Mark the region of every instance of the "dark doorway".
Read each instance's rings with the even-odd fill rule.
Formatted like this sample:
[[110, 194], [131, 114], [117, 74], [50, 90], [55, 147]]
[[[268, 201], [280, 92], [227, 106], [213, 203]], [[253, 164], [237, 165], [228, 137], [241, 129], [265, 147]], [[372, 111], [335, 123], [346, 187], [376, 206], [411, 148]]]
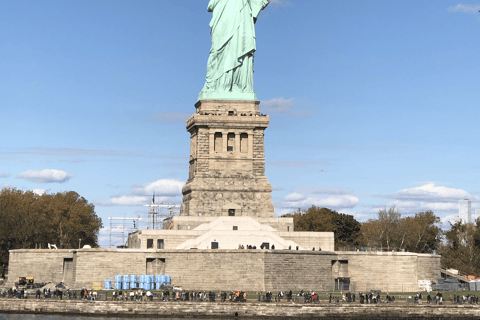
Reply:
[[146, 274], [151, 274], [156, 275], [161, 274], [165, 274], [165, 259], [163, 258], [147, 258], [146, 261]]
[[63, 282], [68, 285], [71, 286], [73, 286], [74, 277], [73, 270], [74, 272], [73, 263], [73, 258], [64, 258], [63, 271]]

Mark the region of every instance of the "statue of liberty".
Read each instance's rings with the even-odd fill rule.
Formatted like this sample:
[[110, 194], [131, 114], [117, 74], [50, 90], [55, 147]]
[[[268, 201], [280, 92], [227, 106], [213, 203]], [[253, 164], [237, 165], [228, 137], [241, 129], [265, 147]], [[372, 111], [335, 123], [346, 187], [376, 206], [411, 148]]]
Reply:
[[269, 4], [270, 0], [210, 0], [208, 7], [208, 12], [214, 12], [210, 23], [212, 42], [207, 68], [206, 82], [199, 96], [199, 100], [210, 99], [243, 100], [256, 100], [253, 85], [254, 54], [256, 50], [254, 25], [260, 13]]

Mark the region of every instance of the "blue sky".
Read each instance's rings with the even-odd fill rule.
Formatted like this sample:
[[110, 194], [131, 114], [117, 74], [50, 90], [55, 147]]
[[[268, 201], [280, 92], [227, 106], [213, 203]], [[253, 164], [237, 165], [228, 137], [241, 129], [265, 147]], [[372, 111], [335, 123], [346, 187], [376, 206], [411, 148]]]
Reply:
[[[406, 215], [432, 209], [445, 223], [458, 213], [458, 199], [471, 199], [473, 211], [480, 208], [480, 152], [478, 140], [480, 133], [480, 3], [437, 0], [413, 1], [363, 1], [275, 0], [262, 12], [256, 25], [257, 39], [254, 82], [263, 113], [270, 114], [270, 126], [265, 132], [267, 176], [274, 189], [273, 198], [276, 216], [315, 204], [353, 215], [361, 222], [375, 217], [379, 208], [395, 206]], [[210, 45], [208, 1], [198, 0], [132, 0], [0, 1], [0, 187], [51, 192], [74, 190], [94, 204], [106, 227], [101, 233], [101, 246], [108, 246], [109, 216], [146, 217], [146, 204], [155, 190], [159, 201], [181, 203], [181, 188], [188, 175], [189, 137], [185, 125], [204, 83]]]

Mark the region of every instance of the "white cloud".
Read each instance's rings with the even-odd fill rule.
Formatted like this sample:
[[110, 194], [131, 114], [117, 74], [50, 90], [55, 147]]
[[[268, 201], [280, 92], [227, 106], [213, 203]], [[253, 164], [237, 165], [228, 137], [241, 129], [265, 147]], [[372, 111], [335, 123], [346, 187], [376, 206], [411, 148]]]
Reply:
[[292, 3], [290, 1], [286, 0], [270, 0], [270, 6], [273, 6], [274, 8], [279, 7], [285, 7], [292, 6]]
[[150, 183], [146, 185], [134, 185], [131, 190], [131, 194], [136, 195], [152, 195], [154, 191], [156, 195], [163, 196], [180, 196], [182, 188], [185, 183], [181, 181], [173, 179], [161, 179], [154, 182]]
[[310, 187], [311, 193], [315, 194], [319, 194], [338, 195], [346, 195], [352, 192], [343, 188], [333, 187], [325, 187], [319, 186], [321, 187]]
[[439, 212], [453, 212], [458, 211], [458, 202], [435, 202], [413, 201], [396, 200], [394, 201], [390, 201], [384, 204], [384, 206], [378, 207], [373, 208], [372, 211], [377, 212], [385, 206], [388, 208], [395, 207], [400, 212], [407, 215], [422, 212], [428, 211]]
[[337, 210], [338, 209], [352, 208], [356, 206], [359, 202], [358, 198], [352, 195], [340, 195], [321, 198], [319, 197], [306, 197], [300, 194], [296, 193], [292, 193], [285, 197], [281, 207], [288, 208], [307, 208], [313, 205], [320, 207], [324, 207]]
[[443, 229], [449, 229], [448, 221], [458, 217], [459, 205], [458, 200], [468, 199], [472, 201], [472, 214], [474, 214], [474, 209], [477, 205], [474, 201], [480, 201], [480, 197], [473, 196], [465, 190], [434, 185], [436, 183], [427, 183], [422, 186], [404, 189], [390, 195], [379, 196], [396, 199], [387, 202], [379, 206], [372, 207], [370, 212], [375, 213], [387, 206], [387, 208], [396, 207], [398, 211], [405, 215], [411, 215], [417, 213], [429, 211], [433, 211], [441, 220], [440, 224]]
[[281, 97], [279, 98], [274, 98], [270, 100], [266, 100], [262, 101], [260, 105], [260, 109], [263, 113], [272, 114], [277, 114], [292, 117], [309, 117], [315, 114], [315, 110], [308, 110], [304, 111], [300, 110], [295, 110], [295, 102], [294, 98], [286, 99]]
[[95, 205], [102, 206], [142, 206], [151, 203], [153, 194], [155, 191], [155, 203], [174, 203], [178, 202], [178, 197], [182, 195], [181, 190], [185, 183], [181, 181], [173, 179], [161, 179], [145, 185], [135, 185], [132, 187], [129, 195], [119, 195], [111, 197], [108, 201], [98, 201]]
[[348, 208], [344, 208], [337, 211], [340, 213], [342, 213], [353, 216], [358, 222], [366, 221], [373, 218], [373, 219], [377, 218], [377, 215], [367, 211], [368, 212], [360, 212], [352, 211], [352, 210]]
[[280, 216], [286, 214], [294, 213], [298, 208], [303, 209], [307, 209], [314, 205], [318, 207], [325, 207], [341, 213], [352, 215], [357, 219], [365, 218], [373, 213], [366, 214], [354, 212], [350, 209], [354, 207], [359, 203], [359, 199], [357, 197], [350, 195], [340, 195], [321, 198], [319, 197], [309, 197], [297, 192], [293, 192], [284, 197], [282, 201], [275, 205], [275, 215]]
[[[107, 201], [99, 201], [94, 204], [101, 206], [142, 206], [150, 204], [152, 201], [152, 196], [125, 195], [121, 195], [112, 197]], [[175, 197], [155, 196], [155, 204], [165, 203], [166, 204], [178, 202]]]
[[41, 195], [45, 194], [46, 190], [42, 189], [33, 189], [32, 192], [40, 196], [43, 196]]
[[396, 201], [390, 201], [380, 207], [373, 208], [375, 212], [377, 212], [385, 207], [390, 208], [394, 207], [398, 209], [398, 211], [402, 212], [403, 213], [410, 213], [418, 209], [419, 209], [419, 203], [414, 201], [394, 200]]
[[366, 212], [354, 212], [350, 210], [346, 209], [345, 211], [345, 209], [341, 211], [341, 213], [345, 213], [354, 216], [354, 217], [357, 221], [362, 222], [366, 221], [370, 219], [375, 219], [377, 218], [377, 214], [376, 213]]
[[151, 202], [148, 196], [130, 196], [125, 195], [121, 196], [113, 197], [106, 202], [99, 202], [98, 205], [103, 206], [142, 206]]
[[105, 227], [100, 229], [99, 232], [98, 238], [98, 242], [101, 248], [108, 248], [110, 243], [110, 226], [105, 226]]
[[29, 170], [25, 172], [20, 173], [17, 177], [19, 179], [23, 179], [34, 182], [47, 183], [63, 183], [67, 181], [73, 177], [73, 176], [64, 171], [60, 170], [52, 169], [45, 169], [40, 171], [36, 170]]
[[151, 119], [155, 121], [164, 122], [178, 122], [182, 123], [187, 121], [191, 114], [185, 113], [159, 113], [151, 116]]
[[276, 205], [274, 209], [275, 215], [275, 216], [279, 217], [286, 214], [290, 214], [294, 213], [295, 209], [289, 208], [277, 208]]
[[424, 207], [428, 210], [437, 211], [445, 211], [447, 212], [458, 211], [459, 207], [458, 203], [456, 202], [452, 203], [438, 202], [434, 202], [426, 203], [422, 202], [420, 207]]
[[386, 197], [402, 200], [407, 200], [437, 202], [450, 202], [454, 200], [468, 199], [479, 200], [478, 197], [471, 196], [467, 191], [460, 189], [449, 188], [444, 186], [436, 186], [435, 183], [429, 183], [418, 187], [405, 189], [401, 190], [394, 194]]
[[480, 9], [480, 5], [469, 5], [459, 4], [454, 7], [449, 7], [447, 10], [450, 12], [473, 13], [478, 13]]
[[8, 183], [4, 183], [6, 184], [2, 184], [0, 188], [0, 190], [5, 189], [10, 189], [14, 187], [10, 184]]
[[289, 111], [295, 105], [293, 97], [287, 100], [282, 97], [278, 98], [275, 98], [270, 100], [262, 101], [260, 105], [260, 107], [264, 112], [275, 113], [285, 113]]
[[6, 178], [10, 177], [11, 174], [9, 173], [1, 173], [0, 171], [0, 178]]
[[455, 223], [459, 218], [458, 214], [453, 214], [445, 216], [441, 218], [440, 219], [440, 227], [445, 230], [451, 229], [450, 228], [450, 223]]
[[288, 195], [283, 199], [286, 201], [300, 201], [305, 199], [305, 196], [301, 194], [295, 192]]

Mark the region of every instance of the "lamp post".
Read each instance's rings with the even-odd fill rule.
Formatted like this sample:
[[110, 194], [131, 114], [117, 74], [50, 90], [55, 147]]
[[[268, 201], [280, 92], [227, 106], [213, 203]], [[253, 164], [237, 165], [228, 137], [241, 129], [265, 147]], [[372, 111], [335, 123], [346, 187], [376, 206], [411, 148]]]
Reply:
[[79, 239], [79, 250], [81, 247], [81, 240], [83, 239]]

